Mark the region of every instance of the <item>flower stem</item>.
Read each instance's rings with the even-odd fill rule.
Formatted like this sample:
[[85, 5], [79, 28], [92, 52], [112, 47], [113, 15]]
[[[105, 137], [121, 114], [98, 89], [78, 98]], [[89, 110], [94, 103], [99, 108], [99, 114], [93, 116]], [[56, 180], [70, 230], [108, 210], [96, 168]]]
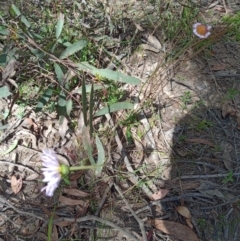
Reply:
[[83, 170], [90, 169], [94, 169], [102, 166], [100, 165], [90, 165], [88, 166], [77, 166], [69, 167], [69, 170], [72, 171]]

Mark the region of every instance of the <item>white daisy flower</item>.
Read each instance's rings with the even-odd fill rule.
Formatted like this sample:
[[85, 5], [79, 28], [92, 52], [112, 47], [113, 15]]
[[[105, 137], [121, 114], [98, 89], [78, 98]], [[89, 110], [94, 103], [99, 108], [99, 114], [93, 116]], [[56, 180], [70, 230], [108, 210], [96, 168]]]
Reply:
[[52, 149], [48, 149], [50, 150], [43, 150], [43, 155], [42, 153], [41, 158], [43, 162], [42, 164], [43, 168], [41, 169], [43, 172], [44, 177], [43, 182], [47, 182], [47, 185], [43, 188], [40, 190], [42, 191], [46, 190], [46, 195], [49, 196], [53, 196], [54, 192], [57, 188], [58, 187], [61, 180], [62, 174], [61, 176], [62, 168], [62, 164], [60, 164], [55, 153]]
[[193, 24], [193, 32], [197, 37], [205, 39], [206, 38], [210, 36], [212, 28], [213, 27], [209, 25], [205, 25], [201, 23], [197, 23]]

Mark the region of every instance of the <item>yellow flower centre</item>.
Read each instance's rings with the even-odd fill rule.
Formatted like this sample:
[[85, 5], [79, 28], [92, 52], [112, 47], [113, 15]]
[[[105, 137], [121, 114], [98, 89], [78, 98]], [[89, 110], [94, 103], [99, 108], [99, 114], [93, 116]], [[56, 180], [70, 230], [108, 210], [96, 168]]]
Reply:
[[209, 32], [207, 26], [203, 25], [198, 25], [196, 28], [197, 33], [204, 36]]

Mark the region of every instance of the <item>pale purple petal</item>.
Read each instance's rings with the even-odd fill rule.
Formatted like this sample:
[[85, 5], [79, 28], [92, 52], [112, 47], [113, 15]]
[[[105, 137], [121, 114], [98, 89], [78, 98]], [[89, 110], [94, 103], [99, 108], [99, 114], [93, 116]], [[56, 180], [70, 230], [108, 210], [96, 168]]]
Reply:
[[41, 155], [42, 163], [43, 168], [41, 169], [43, 172], [44, 177], [43, 182], [47, 182], [47, 185], [40, 191], [46, 191], [46, 195], [49, 196], [53, 196], [54, 192], [57, 188], [60, 182], [61, 178], [60, 168], [60, 164], [55, 153], [52, 149], [48, 150], [43, 150], [43, 154]]

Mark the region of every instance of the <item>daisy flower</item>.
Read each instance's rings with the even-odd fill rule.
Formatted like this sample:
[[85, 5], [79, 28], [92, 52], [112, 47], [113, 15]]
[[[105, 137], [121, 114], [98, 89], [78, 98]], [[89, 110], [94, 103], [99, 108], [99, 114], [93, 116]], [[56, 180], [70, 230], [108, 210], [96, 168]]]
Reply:
[[48, 149], [50, 150], [43, 150], [43, 154], [41, 155], [42, 163], [43, 168], [41, 169], [43, 172], [44, 177], [43, 182], [46, 182], [47, 184], [43, 189], [42, 187], [41, 191], [46, 191], [46, 195], [49, 196], [53, 196], [54, 192], [57, 188], [58, 187], [62, 177], [63, 176], [67, 175], [69, 172], [69, 170], [67, 166], [63, 164], [60, 164], [55, 153], [52, 149]]
[[212, 27], [208, 25], [205, 25], [201, 23], [196, 23], [194, 24], [193, 25], [193, 32], [197, 37], [205, 39], [203, 38], [205, 38], [209, 37], [211, 33]]

